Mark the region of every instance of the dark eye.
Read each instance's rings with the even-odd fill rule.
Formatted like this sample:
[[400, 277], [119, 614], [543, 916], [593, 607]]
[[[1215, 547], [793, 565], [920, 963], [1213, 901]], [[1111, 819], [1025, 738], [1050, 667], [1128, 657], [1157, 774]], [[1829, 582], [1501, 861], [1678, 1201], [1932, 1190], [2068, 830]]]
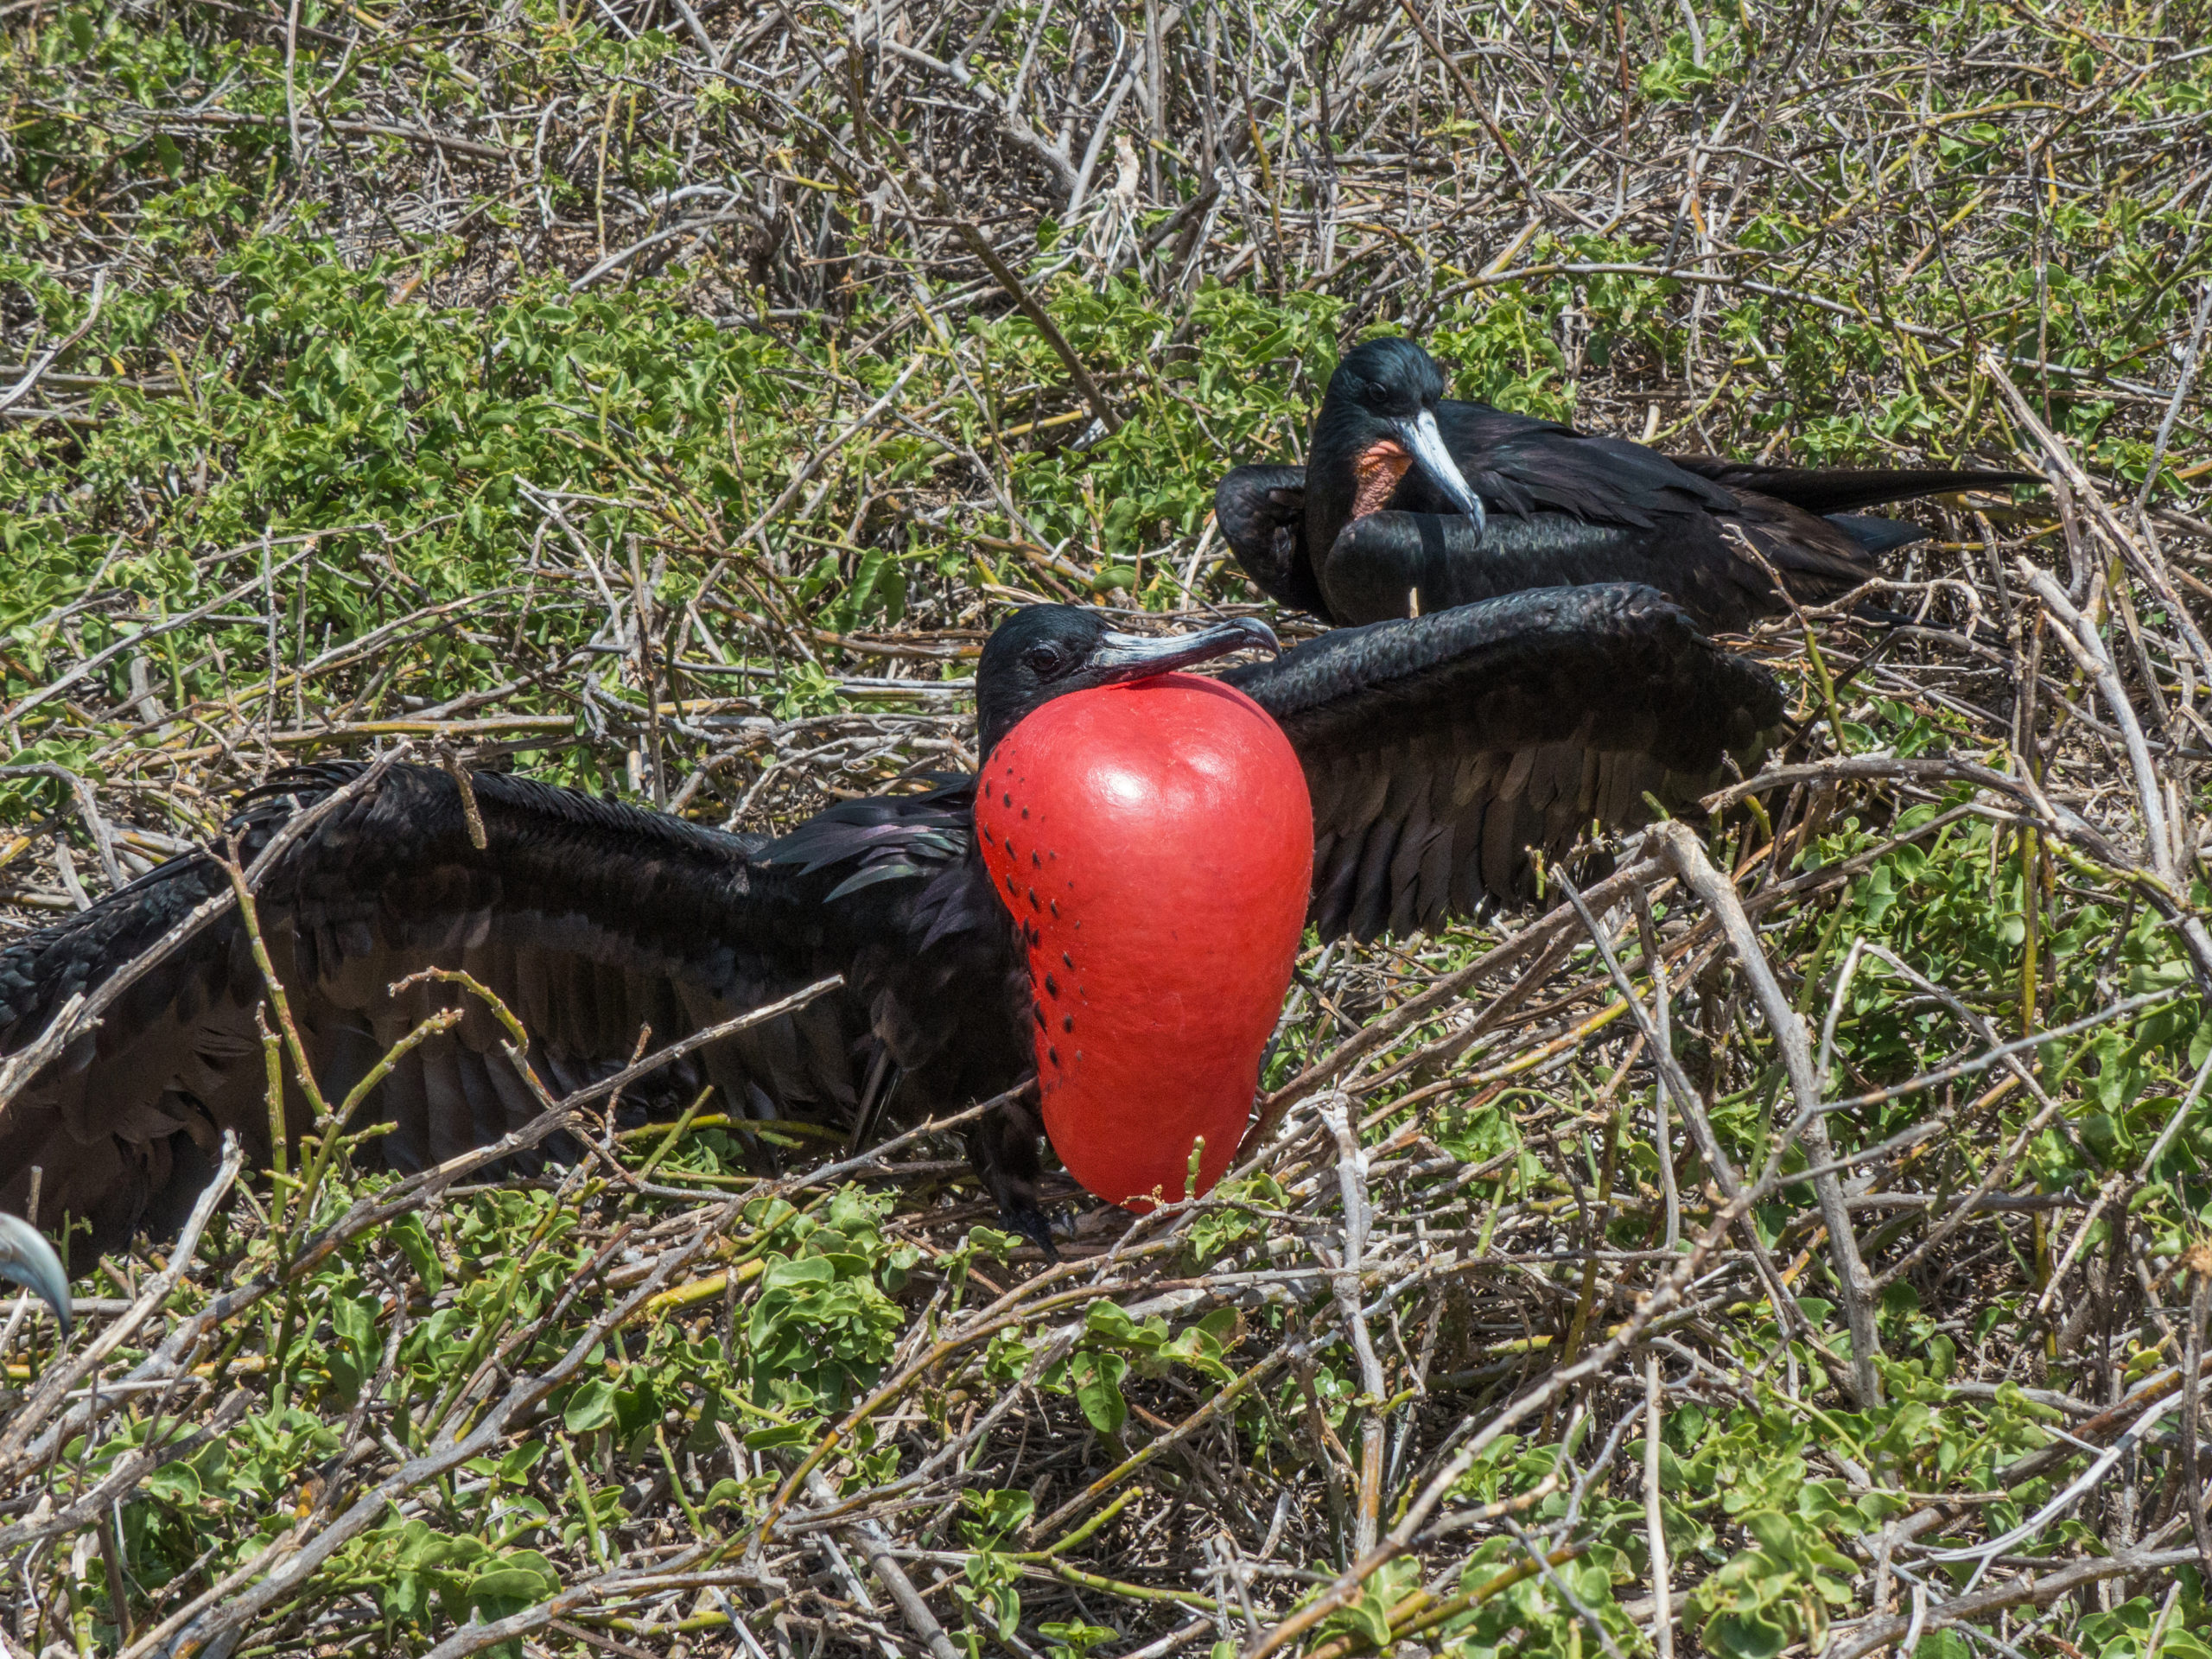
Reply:
[[1031, 647], [1024, 652], [1022, 662], [1033, 671], [1040, 674], [1049, 674], [1058, 670], [1063, 661], [1065, 653], [1059, 646], [1052, 645], [1038, 645]]
[[1380, 407], [1390, 401], [1390, 393], [1388, 388], [1380, 383], [1369, 383], [1363, 394], [1364, 401], [1371, 406]]

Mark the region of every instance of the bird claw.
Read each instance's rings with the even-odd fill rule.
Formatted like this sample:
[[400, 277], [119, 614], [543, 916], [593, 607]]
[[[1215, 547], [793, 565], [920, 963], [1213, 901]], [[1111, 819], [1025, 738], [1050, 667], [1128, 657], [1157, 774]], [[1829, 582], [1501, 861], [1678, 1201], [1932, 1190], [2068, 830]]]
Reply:
[[1027, 1239], [1041, 1251], [1048, 1262], [1058, 1262], [1060, 1257], [1052, 1240], [1051, 1221], [1041, 1209], [1028, 1204], [1002, 1204], [1001, 1219], [1003, 1224]]

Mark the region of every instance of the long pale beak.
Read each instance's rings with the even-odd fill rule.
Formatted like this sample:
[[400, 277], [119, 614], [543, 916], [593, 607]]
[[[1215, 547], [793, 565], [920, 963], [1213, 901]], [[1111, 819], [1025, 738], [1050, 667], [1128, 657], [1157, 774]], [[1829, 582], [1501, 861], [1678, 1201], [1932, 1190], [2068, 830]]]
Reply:
[[1278, 653], [1281, 648], [1270, 627], [1256, 618], [1235, 618], [1190, 633], [1160, 636], [1141, 636], [1110, 632], [1103, 634], [1085, 668], [1084, 678], [1095, 683], [1112, 683], [1155, 677], [1248, 648], [1262, 648]]
[[67, 1281], [60, 1260], [44, 1236], [27, 1222], [11, 1214], [0, 1213], [0, 1278], [17, 1283], [40, 1297], [53, 1309], [65, 1335], [70, 1331], [73, 1320]]
[[1478, 539], [1485, 526], [1485, 513], [1480, 497], [1471, 489], [1446, 444], [1433, 411], [1424, 409], [1412, 417], [1394, 423], [1402, 442], [1420, 469], [1475, 526]]

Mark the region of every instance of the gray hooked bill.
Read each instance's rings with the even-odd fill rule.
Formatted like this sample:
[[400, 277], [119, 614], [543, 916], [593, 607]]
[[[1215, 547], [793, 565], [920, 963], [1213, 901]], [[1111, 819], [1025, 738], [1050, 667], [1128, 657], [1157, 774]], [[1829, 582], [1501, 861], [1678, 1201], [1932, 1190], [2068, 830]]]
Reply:
[[1394, 423], [1401, 440], [1415, 463], [1447, 499], [1473, 523], [1478, 539], [1485, 528], [1485, 512], [1480, 497], [1470, 487], [1446, 443], [1433, 411], [1423, 409], [1412, 416]]
[[45, 1237], [29, 1223], [15, 1216], [0, 1211], [0, 1278], [16, 1283], [40, 1297], [52, 1308], [66, 1336], [72, 1327], [72, 1312], [67, 1281], [59, 1258]]
[[1277, 653], [1281, 648], [1272, 630], [1259, 619], [1245, 617], [1228, 620], [1191, 632], [1158, 636], [1142, 636], [1109, 631], [1102, 634], [1088, 666], [1099, 683], [1110, 683], [1160, 676], [1246, 648], [1261, 648]]

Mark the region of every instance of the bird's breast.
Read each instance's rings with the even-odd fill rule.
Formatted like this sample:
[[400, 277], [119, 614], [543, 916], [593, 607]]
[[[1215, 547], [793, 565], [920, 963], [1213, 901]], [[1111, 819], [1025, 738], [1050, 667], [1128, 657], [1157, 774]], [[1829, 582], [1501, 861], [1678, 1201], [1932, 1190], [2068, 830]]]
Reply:
[[982, 776], [976, 814], [985, 864], [1022, 934], [1029, 969], [1033, 1038], [1046, 1129], [1065, 1165], [1092, 1192], [1141, 1209], [1153, 1192], [1183, 1197], [1193, 1142], [1203, 1138], [1199, 1192], [1227, 1169], [1251, 1107], [1262, 1053], [1278, 1016], [1301, 935], [1311, 876], [1313, 826], [1306, 785], [1294, 752], [1274, 720], [1243, 694], [1211, 680], [1173, 675], [1057, 698], [1030, 715], [992, 751]]

